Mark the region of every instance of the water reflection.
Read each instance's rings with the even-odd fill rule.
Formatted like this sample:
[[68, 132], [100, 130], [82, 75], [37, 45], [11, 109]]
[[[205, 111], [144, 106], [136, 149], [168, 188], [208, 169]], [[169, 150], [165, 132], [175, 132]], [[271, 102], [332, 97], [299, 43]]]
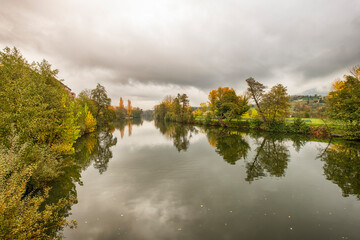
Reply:
[[[81, 174], [85, 185], [78, 188], [79, 204], [73, 207], [72, 213], [79, 223], [78, 230], [65, 232], [66, 239], [253, 239], [339, 239], [343, 236], [355, 239], [360, 233], [356, 224], [360, 219], [360, 206], [355, 198], [344, 198], [339, 194], [338, 187], [331, 182], [338, 184], [335, 176], [342, 170], [341, 177], [351, 177], [342, 184], [351, 189], [346, 193], [351, 194], [356, 193], [358, 167], [339, 163], [341, 153], [351, 152], [337, 148], [339, 159], [335, 161], [332, 152], [334, 147], [321, 156], [323, 161], [315, 161], [320, 147], [326, 147], [326, 143], [309, 142], [300, 136], [276, 135], [260, 133], [245, 133], [216, 128], [204, 128], [168, 123], [152, 123], [144, 121], [141, 127], [136, 127], [131, 123], [133, 136], [128, 138], [129, 122], [119, 123], [117, 129], [125, 131], [125, 136], [121, 143], [112, 148], [114, 157], [105, 174], [100, 175], [96, 169], [90, 168]], [[84, 144], [84, 148], [96, 152], [92, 140]], [[352, 150], [348, 162], [358, 162], [356, 153]], [[324, 180], [323, 171], [334, 166], [334, 170], [329, 170], [329, 181]], [[121, 131], [114, 131], [117, 136], [121, 136]], [[82, 161], [85, 166], [92, 163]], [[345, 176], [352, 173], [353, 177]]]
[[360, 200], [360, 143], [343, 143], [341, 144], [333, 144], [326, 148], [324, 152], [320, 156], [321, 160], [325, 162], [324, 167], [323, 167], [326, 178], [336, 184], [342, 189], [342, 193], [344, 197], [348, 197], [350, 195], [354, 195]]
[[114, 124], [115, 128], [119, 130], [120, 132], [120, 136], [123, 140], [125, 133], [127, 127], [127, 131], [129, 138], [132, 134], [132, 126], [135, 125], [142, 125], [143, 123], [143, 119], [141, 118], [135, 118], [130, 120], [126, 119], [120, 119], [115, 121]]
[[[310, 140], [308, 136], [292, 134], [277, 134], [262, 132], [257, 132], [245, 133], [234, 130], [212, 127], [198, 127], [158, 121], [154, 124], [160, 132], [173, 142], [174, 147], [179, 151], [186, 151], [189, 147], [192, 134], [200, 132], [198, 128], [206, 135], [209, 145], [215, 148], [215, 152], [221, 156], [227, 163], [234, 165], [237, 161], [241, 159], [245, 162], [246, 174], [245, 181], [252, 182], [267, 176], [276, 177], [284, 177], [290, 160], [290, 154], [289, 147], [286, 143], [291, 142], [295, 151], [299, 152], [306, 144]], [[339, 144], [329, 144], [319, 158], [325, 162], [324, 169], [324, 173], [327, 179], [338, 185], [343, 190], [343, 196], [355, 195], [360, 200], [360, 144], [350, 143], [343, 143]], [[248, 156], [250, 151], [254, 151], [254, 157], [250, 158]], [[254, 140], [250, 145], [248, 139]]]
[[184, 125], [170, 122], [160, 121], [156, 121], [155, 123], [155, 127], [159, 129], [161, 133], [169, 139], [173, 141], [174, 148], [175, 147], [178, 151], [178, 152], [182, 151], [186, 151], [189, 147], [190, 143], [190, 139], [192, 138], [193, 134], [197, 134], [199, 132], [198, 131], [194, 126], [190, 125]]
[[[94, 168], [98, 169], [99, 173], [101, 174], [107, 170], [109, 161], [112, 157], [112, 153], [110, 149], [112, 146], [116, 145], [117, 139], [109, 132], [95, 132], [83, 136], [75, 143], [75, 154], [69, 157], [67, 163], [63, 168], [61, 174], [50, 182], [49, 185], [51, 189], [49, 193], [49, 197], [45, 203], [48, 204], [56, 204], [61, 199], [70, 200], [68, 206], [64, 207], [61, 211], [55, 214], [67, 217], [69, 216], [73, 204], [77, 204], [77, 193], [76, 184], [83, 185], [81, 178], [81, 173], [85, 170], [93, 163]], [[49, 228], [49, 231], [59, 232], [63, 228]]]
[[112, 146], [116, 145], [117, 141], [117, 139], [113, 137], [113, 135], [107, 132], [103, 132], [99, 134], [97, 138], [98, 142], [93, 152], [93, 162], [94, 168], [98, 169], [100, 174], [101, 174], [107, 170], [108, 166], [109, 160], [113, 157], [112, 152], [110, 149]]
[[225, 161], [233, 165], [238, 160], [242, 158], [246, 159], [249, 150], [251, 150], [250, 146], [243, 136], [245, 134], [235, 131], [231, 131], [226, 129], [210, 128], [205, 130], [208, 140], [210, 145], [216, 148], [216, 152], [221, 156], [222, 156]]
[[285, 171], [287, 167], [290, 158], [290, 154], [288, 149], [284, 142], [284, 136], [270, 134], [266, 134], [261, 140], [257, 139], [256, 144], [257, 142], [256, 154], [253, 160], [246, 163], [247, 174], [246, 181], [251, 182], [262, 177], [266, 176], [265, 170], [270, 176], [280, 177], [285, 176]]
[[[234, 165], [238, 160], [243, 159], [246, 163], [246, 167], [247, 175], [245, 180], [249, 182], [259, 179], [267, 175], [271, 176], [280, 177], [285, 176], [285, 171], [287, 167], [290, 156], [288, 148], [285, 144], [285, 141], [294, 139], [293, 144], [298, 152], [307, 141], [304, 139], [293, 137], [291, 139], [283, 134], [279, 135], [280, 134], [255, 133], [251, 135], [251, 138], [256, 140], [253, 147], [256, 154], [254, 158], [248, 158], [248, 154], [252, 149], [246, 138], [247, 134], [245, 133], [229, 129], [217, 128], [211, 127], [213, 128], [202, 128], [202, 131], [206, 134], [209, 144], [215, 148], [215, 152], [219, 154], [227, 163]], [[179, 152], [182, 150], [186, 151], [190, 144], [190, 139], [193, 133], [198, 131], [196, 127], [192, 126], [173, 123], [161, 122], [156, 122], [156, 126], [162, 134], [173, 140], [173, 144]]]

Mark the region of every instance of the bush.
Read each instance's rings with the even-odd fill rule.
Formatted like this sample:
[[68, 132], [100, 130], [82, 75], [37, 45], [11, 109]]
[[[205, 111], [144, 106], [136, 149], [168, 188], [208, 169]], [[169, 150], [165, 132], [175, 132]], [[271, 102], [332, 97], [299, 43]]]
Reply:
[[295, 133], [300, 133], [309, 134], [310, 132], [310, 126], [308, 126], [305, 122], [300, 119], [302, 118], [296, 118], [292, 124], [289, 127], [290, 132]]
[[330, 133], [329, 132], [325, 127], [321, 126], [311, 126], [310, 131], [311, 135], [312, 135], [318, 138], [326, 138], [330, 136]]
[[57, 236], [56, 231], [48, 231], [57, 227], [69, 226], [71, 227], [76, 226], [76, 222], [69, 223], [64, 216], [60, 214], [61, 210], [72, 203], [74, 199], [67, 200], [63, 199], [59, 200], [56, 204], [43, 204], [48, 197], [49, 188], [44, 189], [44, 191], [32, 192], [28, 192], [28, 182], [33, 176], [40, 164], [35, 164], [23, 167], [23, 160], [27, 154], [27, 144], [18, 147], [18, 138], [14, 138], [10, 141], [12, 146], [8, 149], [2, 145], [0, 152], [0, 239], [52, 239]]
[[249, 125], [251, 129], [261, 129], [261, 128], [263, 124], [263, 123], [259, 118], [255, 118], [250, 120], [250, 124]]
[[272, 132], [287, 132], [287, 128], [285, 122], [282, 120], [273, 120], [272, 122], [268, 123], [267, 127], [266, 125], [266, 130]]
[[210, 112], [209, 111], [206, 115], [205, 120], [205, 125], [210, 125], [211, 123], [212, 117]]

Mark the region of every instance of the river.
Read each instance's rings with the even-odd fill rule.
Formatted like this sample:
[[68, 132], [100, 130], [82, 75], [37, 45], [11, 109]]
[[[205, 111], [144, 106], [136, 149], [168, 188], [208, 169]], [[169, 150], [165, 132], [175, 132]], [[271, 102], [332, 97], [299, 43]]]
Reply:
[[76, 219], [79, 226], [75, 229], [65, 229], [63, 233], [66, 239], [157, 239], [350, 239], [358, 239], [360, 235], [360, 145], [352, 143], [336, 143], [330, 144], [326, 141], [314, 141], [303, 136], [275, 135], [260, 133], [247, 133], [223, 129], [160, 123], [156, 124], [152, 121], [140, 121], [136, 123], [119, 123], [113, 133], [101, 133], [96, 137], [89, 136], [80, 141], [77, 151], [78, 163], [68, 172], [73, 174], [64, 182], [54, 183], [53, 193], [75, 196], [79, 200], [67, 209], [68, 219]]

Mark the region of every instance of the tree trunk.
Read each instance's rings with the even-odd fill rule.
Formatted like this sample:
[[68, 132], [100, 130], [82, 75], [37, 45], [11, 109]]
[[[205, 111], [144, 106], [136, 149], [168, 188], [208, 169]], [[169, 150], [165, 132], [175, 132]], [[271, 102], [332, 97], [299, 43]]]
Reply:
[[217, 117], [216, 117], [222, 126], [229, 127], [221, 118]]
[[259, 112], [265, 124], [266, 123], [267, 123], [266, 119], [262, 111], [256, 98], [252, 88], [253, 87], [249, 86], [251, 90], [251, 94], [255, 102], [257, 107], [258, 107]]

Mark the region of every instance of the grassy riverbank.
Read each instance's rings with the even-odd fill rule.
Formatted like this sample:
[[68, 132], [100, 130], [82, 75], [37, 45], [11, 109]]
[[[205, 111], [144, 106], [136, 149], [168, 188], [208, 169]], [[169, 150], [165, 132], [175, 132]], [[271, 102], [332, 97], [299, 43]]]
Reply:
[[[299, 119], [293, 118], [286, 118], [283, 122], [279, 122], [275, 128], [270, 128], [265, 126], [259, 119], [255, 118], [244, 118], [240, 119], [232, 119], [230, 123], [227, 119], [222, 121], [227, 124], [231, 127], [243, 129], [254, 129], [267, 131], [274, 132], [283, 132], [300, 133], [312, 135], [316, 137], [330, 137], [328, 136], [342, 137], [345, 135], [344, 124], [335, 121], [331, 121], [327, 119], [313, 118], [303, 118]], [[214, 118], [209, 120], [204, 117], [195, 117], [194, 123], [203, 125], [207, 125], [220, 126], [221, 124], [218, 119]]]

